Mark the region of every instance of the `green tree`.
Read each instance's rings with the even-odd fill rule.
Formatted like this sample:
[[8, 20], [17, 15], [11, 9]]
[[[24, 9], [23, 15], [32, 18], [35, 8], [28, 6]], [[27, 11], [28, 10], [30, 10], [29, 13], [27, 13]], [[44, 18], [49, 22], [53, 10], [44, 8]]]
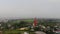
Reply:
[[19, 24], [20, 27], [24, 27], [28, 26], [28, 23], [24, 21], [21, 21]]

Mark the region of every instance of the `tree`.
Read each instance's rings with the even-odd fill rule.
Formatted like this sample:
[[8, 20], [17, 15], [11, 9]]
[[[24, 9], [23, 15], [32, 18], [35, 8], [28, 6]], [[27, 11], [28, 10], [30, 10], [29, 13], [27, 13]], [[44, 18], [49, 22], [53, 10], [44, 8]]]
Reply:
[[22, 20], [19, 24], [20, 27], [25, 27], [29, 25], [27, 25], [28, 23], [24, 21], [23, 21]]

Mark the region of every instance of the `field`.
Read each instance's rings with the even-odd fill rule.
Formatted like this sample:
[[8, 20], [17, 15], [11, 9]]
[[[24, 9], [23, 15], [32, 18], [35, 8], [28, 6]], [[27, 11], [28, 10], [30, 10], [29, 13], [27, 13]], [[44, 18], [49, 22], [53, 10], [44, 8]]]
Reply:
[[11, 30], [7, 31], [9, 30], [3, 32], [5, 33], [2, 34], [24, 34], [24, 32], [28, 32], [30, 34], [34, 34], [34, 32], [25, 31], [13, 30]]

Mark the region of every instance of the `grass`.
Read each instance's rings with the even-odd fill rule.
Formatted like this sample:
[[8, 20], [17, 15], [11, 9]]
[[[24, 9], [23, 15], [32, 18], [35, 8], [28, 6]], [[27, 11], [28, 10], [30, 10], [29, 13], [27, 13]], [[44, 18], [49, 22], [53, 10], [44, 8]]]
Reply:
[[5, 33], [3, 34], [24, 34], [24, 32], [28, 32], [30, 34], [34, 34], [34, 32], [25, 31], [15, 30], [7, 30], [3, 32]]
[[7, 30], [3, 32], [5, 33], [3, 34], [16, 34], [21, 32], [17, 30]]

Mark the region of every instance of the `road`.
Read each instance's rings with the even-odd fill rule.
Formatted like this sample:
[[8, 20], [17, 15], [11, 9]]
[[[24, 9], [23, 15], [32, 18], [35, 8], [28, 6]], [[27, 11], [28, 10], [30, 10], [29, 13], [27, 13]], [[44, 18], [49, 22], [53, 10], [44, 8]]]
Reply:
[[46, 33], [39, 31], [34, 32], [37, 34], [46, 34]]

